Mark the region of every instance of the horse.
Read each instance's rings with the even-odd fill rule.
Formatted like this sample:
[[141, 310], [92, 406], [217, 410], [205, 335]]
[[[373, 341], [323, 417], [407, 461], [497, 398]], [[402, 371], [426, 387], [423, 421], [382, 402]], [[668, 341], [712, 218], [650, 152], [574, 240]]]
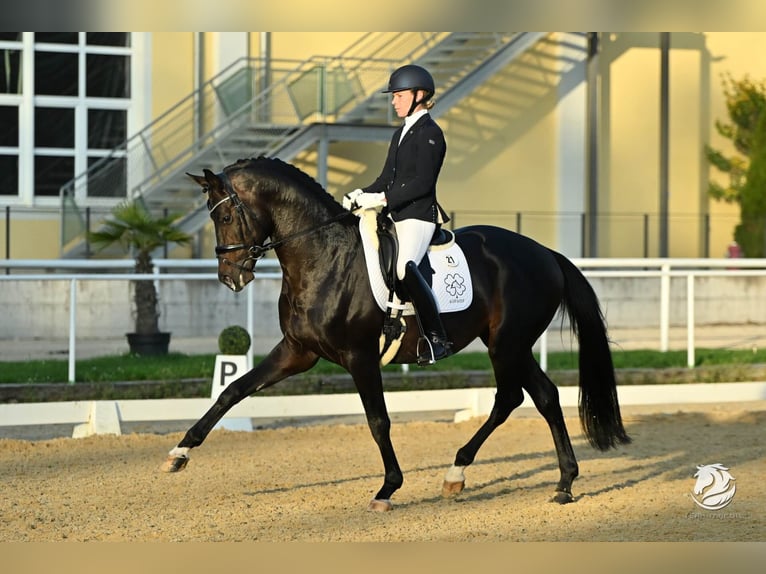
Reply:
[[[281, 339], [261, 362], [228, 386], [168, 454], [161, 470], [176, 473], [187, 466], [190, 448], [199, 447], [224, 414], [246, 397], [314, 366], [321, 357], [337, 364], [349, 372], [362, 403], [368, 427], [383, 459], [384, 483], [367, 506], [370, 511], [392, 510], [391, 496], [403, 485], [403, 477], [390, 436], [391, 423], [384, 398], [379, 342], [385, 314], [372, 298], [358, 216], [340, 205], [315, 179], [293, 165], [271, 156], [237, 160], [217, 174], [205, 168], [202, 175], [186, 174], [202, 187], [215, 231], [219, 281], [238, 293], [254, 278], [256, 262], [267, 252], [274, 251], [282, 269], [282, 286], [278, 304]], [[594, 448], [605, 451], [631, 441], [623, 425], [616, 389], [616, 380], [604, 316], [595, 292], [581, 271], [565, 256], [525, 236], [500, 227], [477, 224], [453, 230], [469, 264], [474, 296], [466, 310], [441, 315], [455, 353], [479, 338], [486, 346], [496, 381], [495, 401], [485, 422], [463, 447], [459, 448], [442, 484], [442, 496], [453, 497], [465, 488], [465, 471], [489, 436], [523, 402], [525, 389], [551, 430], [561, 476], [551, 500], [563, 504], [575, 501], [571, 486], [579, 471], [555, 386], [534, 358], [533, 345], [559, 312], [568, 314], [571, 329], [579, 341], [579, 416], [584, 435]], [[404, 336], [392, 364], [415, 363], [419, 334], [414, 317], [407, 316]]]

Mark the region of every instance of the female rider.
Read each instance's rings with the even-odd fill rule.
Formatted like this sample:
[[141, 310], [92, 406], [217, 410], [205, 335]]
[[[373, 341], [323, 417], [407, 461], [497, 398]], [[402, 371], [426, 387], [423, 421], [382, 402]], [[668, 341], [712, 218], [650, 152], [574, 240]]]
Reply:
[[437, 304], [432, 291], [418, 269], [418, 265], [423, 257], [438, 226], [450, 220], [436, 200], [436, 183], [446, 152], [446, 144], [442, 130], [427, 111], [433, 107], [434, 81], [428, 70], [416, 65], [404, 65], [391, 74], [388, 86], [384, 93], [392, 93], [392, 104], [398, 116], [405, 122], [394, 132], [383, 168], [378, 178], [369, 185], [346, 194], [342, 203], [348, 208], [368, 208], [382, 205], [394, 223], [399, 245], [396, 267], [397, 277], [414, 307], [422, 336], [428, 343], [423, 354], [418, 359], [418, 364], [430, 364], [451, 354], [451, 346], [441, 321]]

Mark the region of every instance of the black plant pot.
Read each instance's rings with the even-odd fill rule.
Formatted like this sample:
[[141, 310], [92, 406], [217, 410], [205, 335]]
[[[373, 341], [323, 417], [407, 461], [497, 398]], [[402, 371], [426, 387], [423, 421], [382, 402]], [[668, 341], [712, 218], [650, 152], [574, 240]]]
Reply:
[[150, 334], [126, 333], [131, 353], [144, 356], [155, 356], [168, 354], [171, 333], [167, 332], [161, 332]]

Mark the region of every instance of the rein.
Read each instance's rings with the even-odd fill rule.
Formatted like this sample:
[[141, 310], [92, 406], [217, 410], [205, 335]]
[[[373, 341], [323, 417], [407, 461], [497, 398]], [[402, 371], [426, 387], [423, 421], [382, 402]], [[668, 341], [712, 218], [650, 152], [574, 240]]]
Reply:
[[[246, 271], [253, 271], [244, 267], [244, 264], [250, 261], [256, 262], [264, 256], [268, 251], [273, 250], [288, 242], [303, 236], [313, 233], [326, 226], [341, 220], [353, 214], [352, 212], [344, 210], [343, 212], [309, 228], [294, 233], [277, 241], [271, 241], [260, 245], [256, 243], [249, 245], [243, 242], [234, 244], [216, 245], [215, 252], [217, 256], [236, 251], [247, 250], [248, 255], [241, 264], [224, 258], [222, 263]], [[228, 195], [209, 208], [211, 216], [215, 209], [227, 201], [231, 201], [247, 231], [252, 234], [252, 229], [243, 213], [246, 208], [254, 220], [258, 223], [258, 217], [252, 209], [243, 203], [233, 188], [227, 174], [223, 173], [222, 178]]]

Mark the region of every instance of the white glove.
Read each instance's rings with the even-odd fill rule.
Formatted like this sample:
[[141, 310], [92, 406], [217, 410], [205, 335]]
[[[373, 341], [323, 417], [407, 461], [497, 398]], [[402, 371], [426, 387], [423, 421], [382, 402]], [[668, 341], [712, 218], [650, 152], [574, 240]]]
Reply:
[[358, 188], [344, 195], [342, 202], [342, 206], [346, 209], [350, 211], [358, 208], [358, 205], [356, 203], [356, 199], [365, 193], [360, 189]]
[[356, 203], [360, 209], [373, 209], [387, 204], [387, 203], [384, 191], [377, 193], [363, 193], [355, 199]]

